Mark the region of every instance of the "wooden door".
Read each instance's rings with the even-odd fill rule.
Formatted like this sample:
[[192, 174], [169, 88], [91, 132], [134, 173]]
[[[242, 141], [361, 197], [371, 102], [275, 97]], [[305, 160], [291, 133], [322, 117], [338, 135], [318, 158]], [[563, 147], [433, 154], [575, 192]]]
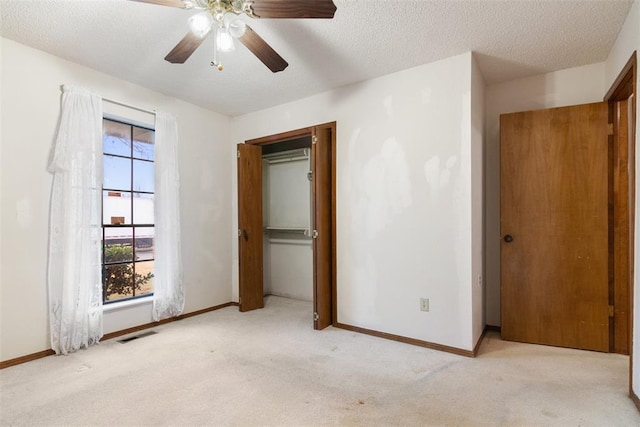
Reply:
[[262, 210], [262, 152], [261, 147], [247, 144], [238, 144], [238, 229], [239, 267], [239, 305], [240, 311], [246, 311], [263, 308], [263, 240], [262, 223], [263, 219]]
[[607, 102], [501, 115], [501, 277], [502, 337], [509, 340], [602, 351], [609, 351], [608, 202], [608, 107]]
[[331, 168], [332, 162], [332, 127], [317, 126], [314, 130], [313, 135], [314, 141], [311, 152], [312, 158], [312, 195], [313, 205], [312, 209], [314, 233], [313, 250], [314, 329], [323, 329], [332, 324], [332, 277], [333, 273], [332, 256], [333, 235], [332, 226], [332, 172]]

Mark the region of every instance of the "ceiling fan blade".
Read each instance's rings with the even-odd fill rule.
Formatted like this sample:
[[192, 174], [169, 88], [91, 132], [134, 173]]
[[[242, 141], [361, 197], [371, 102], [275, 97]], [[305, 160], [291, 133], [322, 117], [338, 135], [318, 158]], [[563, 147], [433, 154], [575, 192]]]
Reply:
[[333, 18], [336, 11], [336, 7], [332, 0], [254, 0], [251, 7], [255, 15], [260, 18]]
[[254, 31], [247, 25], [244, 34], [237, 39], [244, 45], [274, 73], [284, 70], [289, 64], [270, 46]]
[[190, 30], [183, 38], [167, 55], [164, 59], [171, 63], [184, 63], [200, 45], [206, 37], [206, 34], [203, 38], [194, 35]]
[[173, 7], [186, 9], [187, 5], [181, 0], [129, 0], [132, 1], [146, 3], [159, 5]]

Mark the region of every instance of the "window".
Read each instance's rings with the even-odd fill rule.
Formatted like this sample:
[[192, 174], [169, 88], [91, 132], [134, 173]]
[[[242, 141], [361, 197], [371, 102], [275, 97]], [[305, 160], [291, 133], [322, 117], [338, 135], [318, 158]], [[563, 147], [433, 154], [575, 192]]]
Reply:
[[154, 130], [109, 119], [103, 119], [103, 180], [102, 231], [103, 302], [107, 303], [151, 295], [153, 291], [154, 249], [154, 140], [155, 134]]

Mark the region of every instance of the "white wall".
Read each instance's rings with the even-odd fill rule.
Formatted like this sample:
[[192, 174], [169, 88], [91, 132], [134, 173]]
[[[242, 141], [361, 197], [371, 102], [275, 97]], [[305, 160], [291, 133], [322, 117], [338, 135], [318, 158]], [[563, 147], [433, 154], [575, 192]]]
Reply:
[[[5, 360], [51, 348], [49, 342], [46, 273], [49, 205], [52, 177], [46, 170], [48, 159], [58, 120], [62, 84], [73, 84], [86, 87], [100, 95], [150, 109], [160, 109], [176, 116], [179, 124], [180, 146], [182, 241], [186, 296], [185, 313], [230, 301], [231, 259], [228, 233], [231, 228], [229, 176], [233, 173], [230, 159], [234, 152], [228, 143], [229, 119], [225, 117], [33, 49], [6, 39], [0, 39], [1, 65], [0, 97], [1, 151], [0, 189], [2, 197], [0, 272], [0, 313], [1, 340], [0, 359]], [[150, 303], [105, 313], [105, 333], [152, 321]]]
[[485, 195], [485, 227], [486, 237], [485, 242], [486, 324], [496, 326], [500, 326], [500, 172], [499, 115], [507, 113], [588, 103], [602, 101], [608, 87], [605, 83], [605, 63], [598, 63], [492, 85], [486, 88], [486, 98]]
[[[479, 215], [477, 203], [472, 203], [472, 167], [472, 155], [482, 155], [471, 148], [472, 54], [462, 55], [349, 86], [280, 106], [234, 118], [232, 122], [232, 141], [236, 144], [248, 139], [332, 121], [337, 121], [337, 278], [338, 322], [469, 350], [474, 346], [472, 327], [472, 292], [474, 268], [481, 270], [481, 261], [474, 263], [472, 249], [472, 217]], [[430, 313], [419, 311], [420, 297], [430, 298]], [[237, 273], [233, 285], [234, 297], [237, 301]]]
[[265, 226], [282, 227], [293, 227], [308, 228], [310, 224], [311, 209], [310, 182], [306, 176], [311, 167], [308, 159], [268, 164], [267, 160], [262, 163], [266, 173], [267, 186], [263, 203], [265, 211], [266, 222]]
[[307, 301], [313, 301], [313, 252], [312, 243], [309, 238], [299, 239], [284, 236], [269, 238], [269, 243], [265, 259], [269, 264], [268, 291], [265, 293]]
[[[633, 341], [632, 345], [633, 367], [632, 387], [636, 396], [640, 395], [640, 278], [640, 176], [640, 144], [638, 143], [640, 134], [640, 114], [638, 114], [639, 102], [636, 98], [636, 160], [636, 181], [635, 185], [636, 191], [635, 199], [636, 203], [635, 212], [635, 240], [634, 285]], [[633, 5], [627, 17], [623, 27], [605, 63], [606, 76], [605, 80], [607, 91], [611, 86], [616, 78], [635, 50], [640, 52], [640, 5], [637, 0]], [[640, 87], [636, 81], [636, 91]]]

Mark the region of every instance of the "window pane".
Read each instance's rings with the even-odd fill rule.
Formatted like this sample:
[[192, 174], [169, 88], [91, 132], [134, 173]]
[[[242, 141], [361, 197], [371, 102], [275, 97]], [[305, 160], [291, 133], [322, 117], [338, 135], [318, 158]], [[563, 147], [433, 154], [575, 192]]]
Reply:
[[138, 158], [150, 160], [154, 160], [154, 150], [155, 152], [154, 140], [155, 132], [143, 128], [133, 127], [133, 157]]
[[129, 298], [134, 296], [133, 275], [133, 264], [117, 264], [115, 265], [108, 265], [104, 266], [103, 289], [104, 294], [103, 297], [105, 301], [112, 301], [125, 298]]
[[133, 220], [135, 224], [154, 224], [154, 194], [133, 193]]
[[103, 191], [103, 205], [102, 209], [103, 213], [103, 224], [110, 225], [127, 224], [131, 224], [131, 193], [127, 192]]
[[114, 190], [131, 190], [131, 160], [116, 157], [108, 155], [103, 155], [103, 168], [104, 172], [103, 181], [103, 188]]
[[131, 126], [126, 124], [120, 123], [105, 119], [103, 122], [103, 145], [104, 153], [122, 155], [127, 156], [131, 156]]
[[154, 225], [154, 183], [155, 131], [106, 119], [103, 122], [103, 226], [102, 230], [104, 238], [103, 247], [103, 297], [105, 302], [109, 302], [152, 294], [153, 290], [153, 279], [155, 232]]
[[133, 261], [133, 228], [129, 227], [119, 227], [115, 228], [105, 228], [105, 240], [104, 259], [105, 263]]
[[154, 163], [152, 162], [137, 160], [133, 160], [133, 191], [154, 192]]
[[136, 227], [135, 232], [135, 238], [136, 260], [141, 261], [152, 260], [155, 256], [154, 251], [155, 235], [155, 231], [154, 227]]
[[147, 261], [143, 262], [136, 262], [136, 277], [137, 287], [135, 292], [136, 296], [146, 295], [153, 293], [153, 281], [154, 261]]

